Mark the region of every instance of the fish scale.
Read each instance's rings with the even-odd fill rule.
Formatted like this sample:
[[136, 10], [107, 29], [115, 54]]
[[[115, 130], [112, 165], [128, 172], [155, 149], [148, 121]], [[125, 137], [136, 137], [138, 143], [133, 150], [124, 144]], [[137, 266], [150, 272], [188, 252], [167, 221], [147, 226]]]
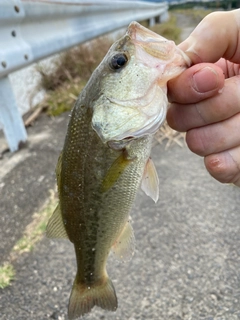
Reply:
[[88, 83], [81, 93], [72, 111], [67, 133], [62, 153], [59, 158], [56, 172], [58, 184], [59, 203], [48, 223], [47, 236], [55, 238], [69, 238], [74, 245], [77, 262], [77, 271], [69, 301], [68, 314], [69, 319], [75, 319], [89, 312], [95, 305], [107, 310], [116, 311], [118, 303], [114, 287], [107, 273], [106, 266], [110, 249], [119, 260], [132, 258], [135, 242], [129, 214], [135, 199], [139, 186], [156, 202], [159, 196], [158, 179], [156, 170], [150, 156], [153, 136], [165, 119], [167, 107], [167, 81], [181, 73], [190, 63], [182, 51], [172, 42], [134, 22], [128, 27], [126, 35], [112, 45], [102, 62], [93, 73]]
[[[106, 192], [101, 193], [101, 183], [112, 163], [118, 158], [121, 151], [117, 151], [110, 149], [107, 145], [103, 145], [96, 133], [91, 127], [91, 116], [87, 111], [83, 114], [72, 114], [69, 126], [71, 129], [68, 134], [64, 147], [63, 158], [66, 153], [66, 160], [62, 160], [62, 171], [61, 180], [62, 186], [59, 187], [59, 197], [62, 204], [61, 208], [63, 218], [68, 221], [71, 215], [70, 227], [66, 223], [66, 229], [70, 239], [74, 243], [78, 266], [77, 283], [85, 283], [88, 287], [92, 285], [102, 278], [105, 273], [105, 266], [107, 257], [111, 247], [126, 223], [128, 219], [129, 212], [134, 201], [142, 177], [145, 164], [150, 154], [152, 137], [148, 136], [131, 142], [131, 147], [128, 154], [130, 158], [134, 159], [119, 178], [115, 185]], [[75, 191], [69, 198], [69, 192], [65, 193], [61, 187], [68, 184], [70, 189]], [[96, 179], [96, 176], [92, 174], [96, 168], [101, 168], [101, 178]], [[82, 141], [87, 141], [87, 146], [83, 149], [79, 156], [78, 148], [81, 147]], [[74, 131], [75, 126], [80, 129]], [[76, 118], [82, 120], [76, 122]], [[79, 173], [75, 175], [75, 171]], [[124, 196], [124, 203], [122, 200]]]

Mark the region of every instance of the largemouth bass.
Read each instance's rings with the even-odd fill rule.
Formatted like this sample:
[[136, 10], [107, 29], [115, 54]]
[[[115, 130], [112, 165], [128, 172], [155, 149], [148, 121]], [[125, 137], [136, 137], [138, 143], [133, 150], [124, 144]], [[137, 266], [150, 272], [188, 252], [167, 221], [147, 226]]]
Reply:
[[106, 271], [106, 263], [111, 249], [118, 259], [128, 259], [132, 256], [134, 249], [134, 237], [129, 215], [132, 206], [139, 186], [156, 202], [158, 198], [158, 179], [156, 170], [150, 157], [152, 139], [154, 134], [165, 119], [167, 104], [167, 81], [181, 73], [189, 64], [188, 58], [170, 41], [145, 28], [136, 22], [132, 22], [129, 26], [126, 33], [121, 39], [114, 43], [99, 66], [93, 73], [88, 83], [81, 93], [72, 111], [64, 146], [56, 168], [59, 198], [59, 204], [50, 219], [47, 228], [47, 236], [55, 238], [67, 237], [74, 245], [77, 262], [77, 272], [70, 297], [68, 311], [69, 319], [75, 319], [90, 311], [95, 305], [107, 310], [117, 310], [117, 299], [113, 285]]

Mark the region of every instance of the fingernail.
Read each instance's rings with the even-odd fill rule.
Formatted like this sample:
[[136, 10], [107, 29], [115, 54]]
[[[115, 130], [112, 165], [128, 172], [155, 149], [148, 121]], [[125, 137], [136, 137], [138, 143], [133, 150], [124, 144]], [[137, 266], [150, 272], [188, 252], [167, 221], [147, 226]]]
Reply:
[[205, 93], [213, 90], [217, 88], [218, 88], [218, 75], [215, 71], [215, 70], [209, 67], [204, 67], [206, 68], [201, 69], [194, 74], [193, 77], [193, 85], [196, 91], [197, 91], [201, 93]]

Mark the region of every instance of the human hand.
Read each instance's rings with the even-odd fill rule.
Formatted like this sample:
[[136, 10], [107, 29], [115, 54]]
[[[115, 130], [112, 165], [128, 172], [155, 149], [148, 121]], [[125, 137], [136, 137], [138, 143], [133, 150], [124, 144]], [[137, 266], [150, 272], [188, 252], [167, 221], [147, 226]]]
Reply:
[[205, 166], [209, 172], [213, 177], [221, 182], [230, 183], [240, 186], [240, 10], [225, 12], [216, 12], [209, 15], [205, 18], [202, 21], [185, 41], [181, 43], [179, 47], [189, 56], [193, 63], [193, 66], [186, 70], [177, 78], [168, 82], [169, 95], [169, 99], [172, 103], [168, 111], [167, 120], [170, 126], [174, 129], [180, 131], [186, 131], [186, 142], [191, 151], [199, 155], [204, 157]]

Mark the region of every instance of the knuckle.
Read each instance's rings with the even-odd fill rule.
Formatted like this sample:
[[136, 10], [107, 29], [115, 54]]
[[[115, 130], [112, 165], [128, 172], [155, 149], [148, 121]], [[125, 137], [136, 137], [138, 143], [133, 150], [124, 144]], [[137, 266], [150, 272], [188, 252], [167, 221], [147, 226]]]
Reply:
[[175, 104], [171, 104], [168, 110], [166, 119], [168, 123], [168, 124], [171, 128], [180, 132], [185, 132], [186, 130], [186, 128], [184, 118], [184, 111], [179, 105]]
[[186, 142], [190, 150], [200, 156], [205, 156], [207, 153], [207, 145], [205, 137], [203, 130], [199, 129], [192, 129], [188, 131], [186, 135]]

